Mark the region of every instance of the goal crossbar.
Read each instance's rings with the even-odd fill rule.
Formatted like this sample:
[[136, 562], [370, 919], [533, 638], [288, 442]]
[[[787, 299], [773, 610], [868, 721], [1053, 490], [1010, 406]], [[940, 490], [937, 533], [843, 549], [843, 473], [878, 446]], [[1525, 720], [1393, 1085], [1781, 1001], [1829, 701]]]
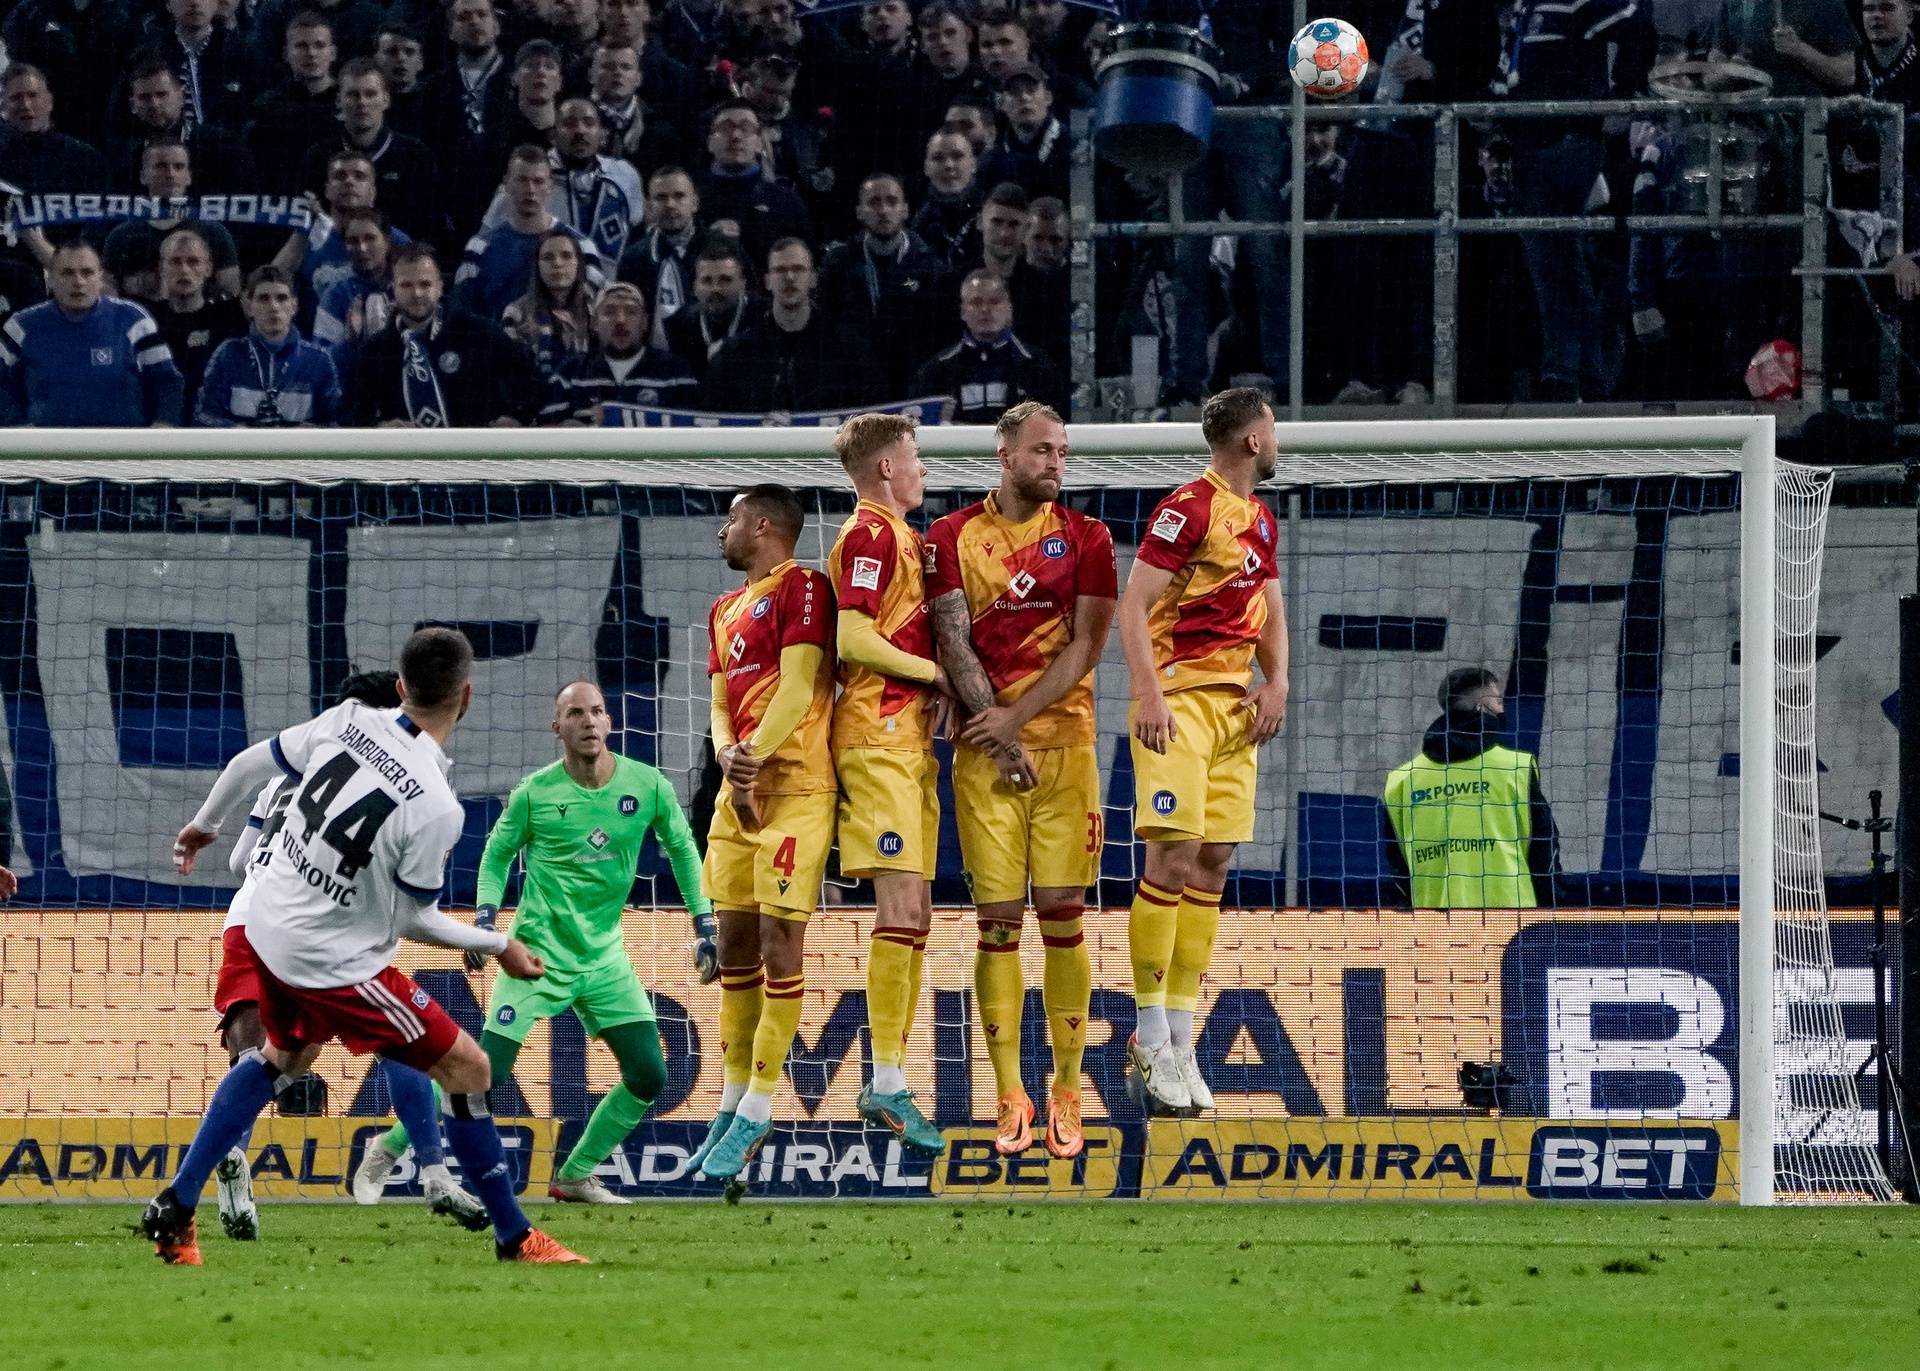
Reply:
[[[0, 480], [216, 480], [233, 478], [233, 460], [270, 461], [274, 478], [300, 483], [475, 481], [518, 475], [552, 481], [591, 483], [662, 479], [656, 462], [671, 460], [674, 484], [725, 491], [742, 483], [742, 463], [777, 459], [791, 485], [838, 485], [845, 479], [830, 451], [831, 429], [782, 427], [712, 429], [690, 427], [647, 429], [432, 430], [378, 429], [343, 434], [323, 429], [251, 430], [41, 430], [0, 433]], [[1720, 474], [1739, 469], [1748, 445], [1764, 445], [1771, 462], [1773, 423], [1769, 417], [1675, 418], [1283, 424], [1278, 428], [1282, 485], [1340, 485], [1444, 480], [1559, 479]], [[1206, 451], [1198, 424], [1079, 424], [1068, 427], [1075, 453], [1072, 485], [1140, 490], [1164, 483], [1164, 473], [1143, 469], [1137, 459]], [[936, 461], [928, 486], [942, 491], [989, 487], [999, 479], [991, 431], [983, 428], [936, 426], [919, 429], [920, 451]]]

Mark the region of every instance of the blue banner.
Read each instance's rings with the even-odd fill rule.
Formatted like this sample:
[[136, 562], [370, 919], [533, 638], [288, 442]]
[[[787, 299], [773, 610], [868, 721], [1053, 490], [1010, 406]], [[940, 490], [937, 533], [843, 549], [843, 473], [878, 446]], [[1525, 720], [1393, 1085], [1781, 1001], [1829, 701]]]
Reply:
[[[831, 14], [864, 6], [870, 0], [795, 0], [796, 11], [802, 16]], [[1069, 6], [1093, 11], [1116, 19], [1120, 13], [1120, 0], [1065, 0]]]

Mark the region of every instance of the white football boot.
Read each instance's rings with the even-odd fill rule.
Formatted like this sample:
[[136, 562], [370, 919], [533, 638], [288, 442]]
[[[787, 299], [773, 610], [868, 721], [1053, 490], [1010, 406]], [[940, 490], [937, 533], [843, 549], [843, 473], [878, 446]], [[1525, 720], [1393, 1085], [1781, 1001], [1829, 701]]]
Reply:
[[631, 1205], [633, 1200], [612, 1191], [599, 1180], [597, 1176], [590, 1175], [584, 1178], [574, 1180], [556, 1179], [549, 1186], [549, 1197], [558, 1202], [598, 1205]]
[[1137, 1084], [1142, 1106], [1149, 1115], [1159, 1117], [1176, 1116], [1192, 1107], [1181, 1064], [1169, 1041], [1150, 1049], [1142, 1047], [1136, 1035], [1128, 1040], [1128, 1055], [1132, 1081]]
[[236, 1147], [215, 1166], [218, 1208], [223, 1229], [229, 1238], [240, 1241], [256, 1241], [259, 1235], [258, 1213], [253, 1194], [249, 1164], [245, 1152]]
[[1210, 1111], [1214, 1108], [1214, 1101], [1209, 1088], [1200, 1072], [1193, 1047], [1189, 1046], [1184, 1053], [1175, 1053], [1181, 1067], [1181, 1077], [1189, 1097], [1189, 1106], [1187, 1112], [1189, 1116]]
[[356, 1203], [365, 1206], [374, 1206], [382, 1200], [387, 1179], [401, 1160], [374, 1140], [365, 1147], [362, 1159], [351, 1179], [351, 1192]]
[[450, 1218], [469, 1231], [480, 1231], [490, 1226], [490, 1220], [481, 1201], [455, 1181], [445, 1163], [422, 1167], [421, 1176], [422, 1191], [433, 1214]]

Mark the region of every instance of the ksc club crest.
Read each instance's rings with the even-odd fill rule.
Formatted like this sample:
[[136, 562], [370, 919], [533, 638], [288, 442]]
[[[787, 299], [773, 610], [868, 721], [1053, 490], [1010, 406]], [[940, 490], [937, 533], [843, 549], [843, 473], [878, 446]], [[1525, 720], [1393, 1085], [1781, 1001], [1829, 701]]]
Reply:
[[637, 798], [631, 795], [623, 795], [618, 801], [618, 810], [621, 815], [630, 817], [637, 812], [638, 804]]

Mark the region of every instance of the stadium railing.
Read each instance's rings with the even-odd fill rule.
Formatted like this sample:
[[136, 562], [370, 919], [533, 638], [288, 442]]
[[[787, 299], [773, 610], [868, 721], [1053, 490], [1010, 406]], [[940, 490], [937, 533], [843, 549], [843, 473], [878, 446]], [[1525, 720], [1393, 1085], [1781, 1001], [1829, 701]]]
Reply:
[[[1278, 377], [1288, 419], [1543, 416], [1567, 412], [1566, 403], [1461, 404], [1457, 327], [1464, 310], [1491, 306], [1460, 298], [1459, 254], [1462, 239], [1478, 235], [1555, 234], [1579, 235], [1773, 233], [1798, 235], [1799, 337], [1803, 381], [1797, 397], [1767, 407], [1787, 434], [1844, 397], [1829, 393], [1826, 382], [1829, 279], [1883, 275], [1886, 270], [1831, 266], [1828, 123], [1842, 114], [1873, 124], [1880, 134], [1879, 212], [1899, 253], [1904, 190], [1904, 110], [1894, 105], [1854, 97], [1841, 99], [1766, 98], [1691, 103], [1665, 99], [1388, 105], [1330, 104], [1301, 103], [1219, 108], [1216, 120], [1276, 120], [1290, 126], [1289, 218], [1263, 221], [1189, 220], [1183, 214], [1178, 176], [1167, 184], [1168, 219], [1102, 221], [1096, 211], [1096, 178], [1111, 174], [1096, 163], [1090, 115], [1076, 112], [1072, 193], [1073, 241], [1091, 248], [1073, 255], [1070, 370], [1076, 419], [1095, 422], [1154, 417], [1159, 399], [1137, 395], [1128, 377], [1098, 374], [1099, 331], [1116, 327], [1115, 302], [1097, 297], [1099, 248], [1124, 241], [1285, 235], [1288, 242], [1289, 377]], [[1709, 127], [1704, 214], [1471, 217], [1462, 215], [1463, 131], [1522, 121], [1622, 118], [1651, 118]], [[1431, 400], [1423, 405], [1304, 404], [1309, 314], [1306, 257], [1312, 239], [1427, 238], [1433, 265], [1400, 283], [1416, 295], [1431, 277]], [[1406, 132], [1429, 127], [1430, 218], [1308, 218], [1306, 125], [1325, 122]], [[1745, 211], [1723, 205], [1722, 134], [1748, 118], [1789, 123], [1800, 165], [1786, 169], [1799, 208], [1789, 212]], [[1896, 329], [1879, 329], [1879, 395], [1868, 403], [1849, 402], [1860, 417], [1897, 422], [1901, 348]], [[1581, 407], [1584, 414], [1725, 413], [1731, 397], [1696, 401], [1650, 400]], [[1354, 321], [1359, 328], [1403, 328], [1406, 322], [1375, 318]]]

